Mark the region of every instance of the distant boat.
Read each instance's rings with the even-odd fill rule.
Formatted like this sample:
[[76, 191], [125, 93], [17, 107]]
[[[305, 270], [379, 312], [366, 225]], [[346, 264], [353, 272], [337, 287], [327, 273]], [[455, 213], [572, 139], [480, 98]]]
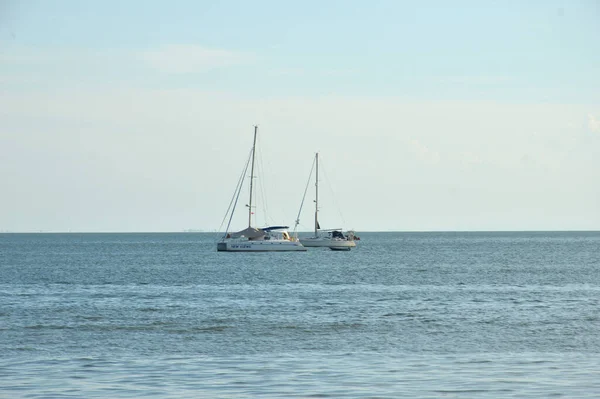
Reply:
[[[314, 229], [314, 234], [311, 236], [298, 238], [304, 247], [328, 247], [333, 250], [349, 250], [356, 246], [355, 239], [355, 231], [348, 231], [345, 236], [341, 228], [322, 230], [318, 221], [319, 206], [318, 204], [319, 164], [319, 154], [316, 152], [314, 161], [315, 169], [315, 200]], [[295, 225], [297, 226], [299, 222], [299, 215]], [[300, 216], [301, 209], [299, 213]]]
[[251, 162], [250, 186], [250, 191], [248, 207], [248, 227], [238, 232], [229, 233], [229, 223], [224, 235], [217, 244], [217, 251], [234, 252], [259, 252], [306, 251], [306, 249], [296, 238], [292, 238], [287, 231], [288, 226], [274, 226], [262, 228], [252, 227], [253, 202], [253, 187], [256, 145], [256, 140], [258, 127], [255, 125], [253, 145], [250, 158], [246, 164], [244, 170], [242, 177], [236, 189], [234, 196], [235, 202], [229, 220], [230, 224], [234, 213], [236, 204], [243, 186], [244, 177], [248, 167], [248, 163]]

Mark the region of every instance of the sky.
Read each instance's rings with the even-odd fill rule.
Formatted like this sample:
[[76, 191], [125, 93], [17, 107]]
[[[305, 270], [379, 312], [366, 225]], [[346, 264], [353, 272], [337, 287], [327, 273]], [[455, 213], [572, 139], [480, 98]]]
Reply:
[[[147, 232], [219, 229], [252, 145], [253, 125], [259, 125], [257, 183], [260, 187], [255, 223], [294, 225], [316, 151], [321, 155], [320, 222], [322, 228], [342, 227], [359, 231], [447, 231], [600, 230], [600, 1], [334, 1], [283, 2], [279, 1], [0, 1], [0, 231]], [[314, 185], [310, 184], [300, 221], [300, 230], [312, 230]], [[233, 221], [233, 231], [247, 226], [245, 190]]]

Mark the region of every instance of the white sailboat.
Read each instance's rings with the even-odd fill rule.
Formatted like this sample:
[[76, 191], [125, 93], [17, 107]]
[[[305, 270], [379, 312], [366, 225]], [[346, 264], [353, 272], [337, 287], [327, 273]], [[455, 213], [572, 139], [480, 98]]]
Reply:
[[230, 216], [228, 225], [224, 235], [217, 244], [217, 251], [234, 252], [257, 252], [306, 251], [306, 249], [296, 238], [292, 238], [287, 231], [288, 226], [274, 226], [262, 228], [252, 227], [253, 202], [253, 186], [256, 146], [256, 140], [258, 127], [255, 125], [253, 145], [250, 158], [247, 162], [251, 161], [250, 190], [248, 209], [248, 227], [238, 232], [229, 233], [229, 227], [243, 184], [244, 177], [248, 167], [247, 163], [232, 200], [233, 207]]
[[[304, 247], [328, 247], [333, 250], [349, 250], [356, 246], [355, 239], [355, 231], [348, 231], [345, 236], [341, 228], [337, 229], [321, 229], [318, 220], [318, 214], [319, 210], [318, 199], [319, 169], [319, 154], [316, 152], [314, 161], [315, 169], [315, 200], [314, 229], [314, 234], [311, 236], [298, 238]], [[300, 210], [296, 223], [296, 228], [299, 223]]]

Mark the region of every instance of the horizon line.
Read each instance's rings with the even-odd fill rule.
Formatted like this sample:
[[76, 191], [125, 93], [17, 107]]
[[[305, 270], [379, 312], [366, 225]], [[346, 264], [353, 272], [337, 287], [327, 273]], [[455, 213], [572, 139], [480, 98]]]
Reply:
[[[59, 231], [45, 231], [41, 230], [21, 231], [0, 230], [0, 234], [220, 234], [224, 232], [189, 229], [184, 230], [172, 231]], [[549, 230], [523, 229], [521, 230], [360, 230], [359, 233], [521, 233], [560, 232], [600, 232], [600, 229], [569, 229]], [[298, 233], [312, 233], [312, 230], [308, 231], [298, 231]]]

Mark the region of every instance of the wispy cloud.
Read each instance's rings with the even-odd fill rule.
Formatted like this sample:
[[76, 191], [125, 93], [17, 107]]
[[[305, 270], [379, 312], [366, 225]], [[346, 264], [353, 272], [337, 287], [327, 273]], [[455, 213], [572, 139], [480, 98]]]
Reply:
[[287, 68], [277, 68], [270, 71], [273, 75], [279, 76], [302, 77], [350, 77], [355, 76], [359, 73], [356, 69], [348, 68], [325, 68], [321, 69], [298, 67], [291, 67]]
[[88, 80], [99, 82], [101, 78], [115, 81], [146, 76], [144, 72], [171, 74], [198, 73], [225, 67], [252, 63], [256, 58], [253, 54], [220, 49], [211, 49], [196, 45], [184, 45], [174, 44], [145, 50], [67, 48], [63, 47], [39, 48], [32, 46], [6, 46], [0, 53], [0, 81], [14, 85], [25, 84], [41, 80], [51, 85], [58, 82], [63, 86], [67, 82], [80, 82]]
[[496, 75], [452, 75], [448, 76], [441, 76], [438, 80], [443, 83], [461, 84], [472, 85], [491, 85], [504, 84], [512, 80], [512, 78], [508, 76]]
[[252, 54], [221, 49], [213, 49], [195, 45], [187, 45], [176, 44], [172, 45], [167, 45], [154, 50], [144, 51], [140, 53], [140, 58], [146, 63], [152, 67], [162, 72], [178, 74], [187, 73], [202, 72], [218, 68], [251, 63], [256, 58]]
[[422, 143], [416, 139], [411, 139], [409, 143], [411, 151], [415, 154], [417, 158], [424, 162], [435, 164], [439, 163], [440, 159], [440, 154], [436, 151], [431, 149], [426, 145]]
[[15, 66], [19, 67], [26, 66], [34, 66], [65, 63], [73, 61], [77, 59], [83, 59], [88, 58], [97, 53], [92, 51], [83, 49], [50, 48], [41, 48], [30, 46], [22, 46], [16, 45], [10, 46], [6, 45], [0, 53], [0, 62], [4, 66]]
[[596, 119], [596, 118], [594, 115], [590, 114], [588, 114], [588, 126], [591, 131], [596, 133], [600, 133], [600, 120]]

